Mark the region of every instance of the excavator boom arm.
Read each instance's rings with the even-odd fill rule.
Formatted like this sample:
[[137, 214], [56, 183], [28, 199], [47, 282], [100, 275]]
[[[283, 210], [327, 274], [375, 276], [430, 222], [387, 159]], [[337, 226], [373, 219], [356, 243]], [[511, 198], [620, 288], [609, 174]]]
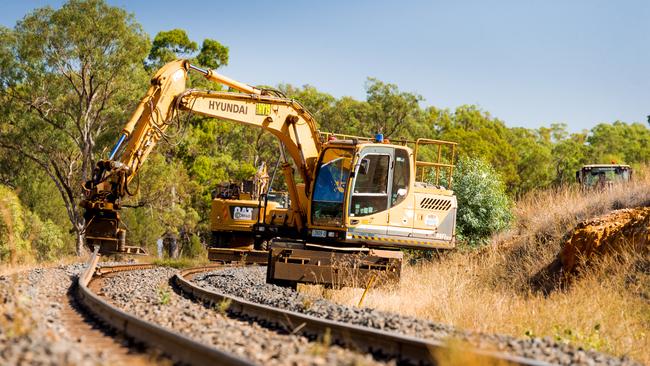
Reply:
[[[253, 87], [222, 76], [211, 70], [206, 70], [191, 65], [185, 60], [177, 60], [164, 65], [152, 78], [150, 87], [131, 118], [124, 127], [116, 145], [112, 150], [109, 159], [98, 162], [91, 180], [84, 185], [86, 199], [80, 204], [85, 208], [87, 245], [102, 244], [102, 252], [123, 252], [123, 242], [113, 251], [104, 248], [113, 248], [113, 244], [105, 245], [106, 240], [112, 243], [113, 237], [123, 240], [124, 230], [120, 228], [119, 210], [122, 197], [131, 193], [127, 187], [160, 139], [166, 137], [165, 131], [173, 123], [181, 110], [258, 127], [264, 129], [277, 137], [293, 160], [305, 184], [305, 190], [309, 189], [313, 171], [321, 146], [319, 134], [314, 118], [297, 101], [272, 95], [264, 90]], [[188, 70], [194, 70], [204, 75], [207, 79], [224, 84], [242, 93], [188, 90], [186, 86]], [[284, 168], [297, 227], [302, 228], [304, 214], [290, 165], [285, 159]]]
[[274, 97], [225, 92], [211, 92], [190, 90], [179, 97], [180, 109], [211, 117], [233, 121], [252, 126], [261, 128], [276, 136], [283, 145], [297, 166], [300, 174], [307, 188], [311, 180], [312, 174], [320, 149], [319, 133], [313, 118], [300, 104], [291, 99]]

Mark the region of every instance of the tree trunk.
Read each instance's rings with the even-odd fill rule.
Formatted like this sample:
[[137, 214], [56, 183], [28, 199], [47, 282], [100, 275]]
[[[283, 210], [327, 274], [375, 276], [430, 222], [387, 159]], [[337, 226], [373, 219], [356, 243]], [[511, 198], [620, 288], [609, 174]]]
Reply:
[[171, 235], [169, 238], [169, 251], [168, 253], [169, 257], [173, 259], [177, 259], [179, 256], [178, 239], [175, 235]]
[[87, 253], [84, 242], [84, 235], [80, 232], [82, 231], [76, 230], [78, 231], [75, 231], [77, 239], [76, 242], [76, 252], [77, 256], [81, 256]]

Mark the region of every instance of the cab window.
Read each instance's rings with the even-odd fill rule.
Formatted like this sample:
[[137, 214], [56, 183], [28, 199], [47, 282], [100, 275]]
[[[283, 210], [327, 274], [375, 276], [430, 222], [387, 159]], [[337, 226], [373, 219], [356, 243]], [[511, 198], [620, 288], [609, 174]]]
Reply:
[[368, 154], [361, 159], [356, 175], [351, 199], [350, 216], [364, 216], [373, 214], [387, 209], [388, 205], [388, 176], [390, 164], [390, 155], [374, 154]]
[[314, 189], [312, 203], [312, 223], [316, 225], [342, 225], [343, 205], [347, 181], [350, 173], [352, 153], [350, 150], [335, 148], [328, 148], [322, 155], [318, 168]]
[[393, 173], [393, 177], [391, 193], [391, 206], [395, 206], [404, 201], [407, 195], [410, 181], [410, 172], [409, 157], [406, 150], [396, 149], [395, 152], [395, 159]]

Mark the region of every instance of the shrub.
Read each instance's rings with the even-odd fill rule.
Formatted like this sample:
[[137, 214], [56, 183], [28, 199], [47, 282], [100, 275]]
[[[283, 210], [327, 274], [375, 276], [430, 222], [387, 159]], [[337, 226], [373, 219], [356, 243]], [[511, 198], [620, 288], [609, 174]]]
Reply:
[[74, 253], [71, 245], [66, 245], [66, 242], [71, 244], [70, 237], [65, 235], [60, 228], [50, 220], [42, 221], [35, 213], [27, 213], [28, 225], [29, 239], [36, 258], [40, 261], [53, 261], [65, 255]]
[[25, 226], [24, 210], [17, 195], [10, 188], [0, 185], [0, 262], [22, 263], [32, 261], [31, 250], [29, 243], [25, 238]]
[[67, 237], [56, 224], [50, 220], [42, 221], [39, 216], [31, 212], [23, 206], [15, 192], [8, 187], [0, 185], [0, 262], [9, 262], [13, 264], [30, 262], [35, 258], [39, 260], [53, 260], [65, 254]]
[[453, 189], [458, 200], [457, 223], [457, 239], [471, 246], [476, 246], [487, 242], [491, 235], [507, 227], [512, 219], [511, 208], [512, 204], [505, 191], [505, 187], [498, 174], [491, 165], [480, 159], [461, 157], [458, 162], [453, 174]]
[[188, 242], [182, 246], [182, 253], [181, 253], [184, 257], [191, 258], [207, 257], [207, 253], [198, 235], [192, 234]]

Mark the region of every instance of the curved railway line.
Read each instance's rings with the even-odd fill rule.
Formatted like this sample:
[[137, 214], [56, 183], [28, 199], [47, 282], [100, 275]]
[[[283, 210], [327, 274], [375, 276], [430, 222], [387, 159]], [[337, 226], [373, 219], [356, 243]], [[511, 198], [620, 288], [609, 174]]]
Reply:
[[[174, 276], [171, 282], [185, 296], [212, 307], [217, 304], [226, 304], [228, 313], [281, 329], [285, 329], [292, 334], [299, 334], [312, 339], [322, 339], [325, 335], [330, 338], [332, 343], [363, 353], [370, 353], [378, 360], [394, 360], [399, 364], [437, 364], [436, 359], [444, 359], [448, 353], [459, 353], [458, 349], [442, 343], [350, 324], [318, 318], [308, 315], [267, 306], [207, 290], [189, 281], [194, 275], [224, 267], [224, 265], [212, 265], [183, 270]], [[87, 268], [79, 278], [76, 292], [78, 301], [91, 313], [104, 323], [138, 342], [162, 350], [174, 360], [193, 365], [223, 364], [232, 365], [254, 365], [251, 361], [212, 346], [197, 341], [177, 332], [143, 320], [118, 308], [91, 290], [91, 282], [106, 275], [120, 272], [151, 269], [156, 266], [152, 264], [142, 264], [114, 265], [97, 267], [99, 256], [94, 253]], [[500, 353], [471, 349], [462, 349], [463, 354], [470, 354], [473, 361], [477, 364], [521, 365], [548, 365], [544, 362]]]

